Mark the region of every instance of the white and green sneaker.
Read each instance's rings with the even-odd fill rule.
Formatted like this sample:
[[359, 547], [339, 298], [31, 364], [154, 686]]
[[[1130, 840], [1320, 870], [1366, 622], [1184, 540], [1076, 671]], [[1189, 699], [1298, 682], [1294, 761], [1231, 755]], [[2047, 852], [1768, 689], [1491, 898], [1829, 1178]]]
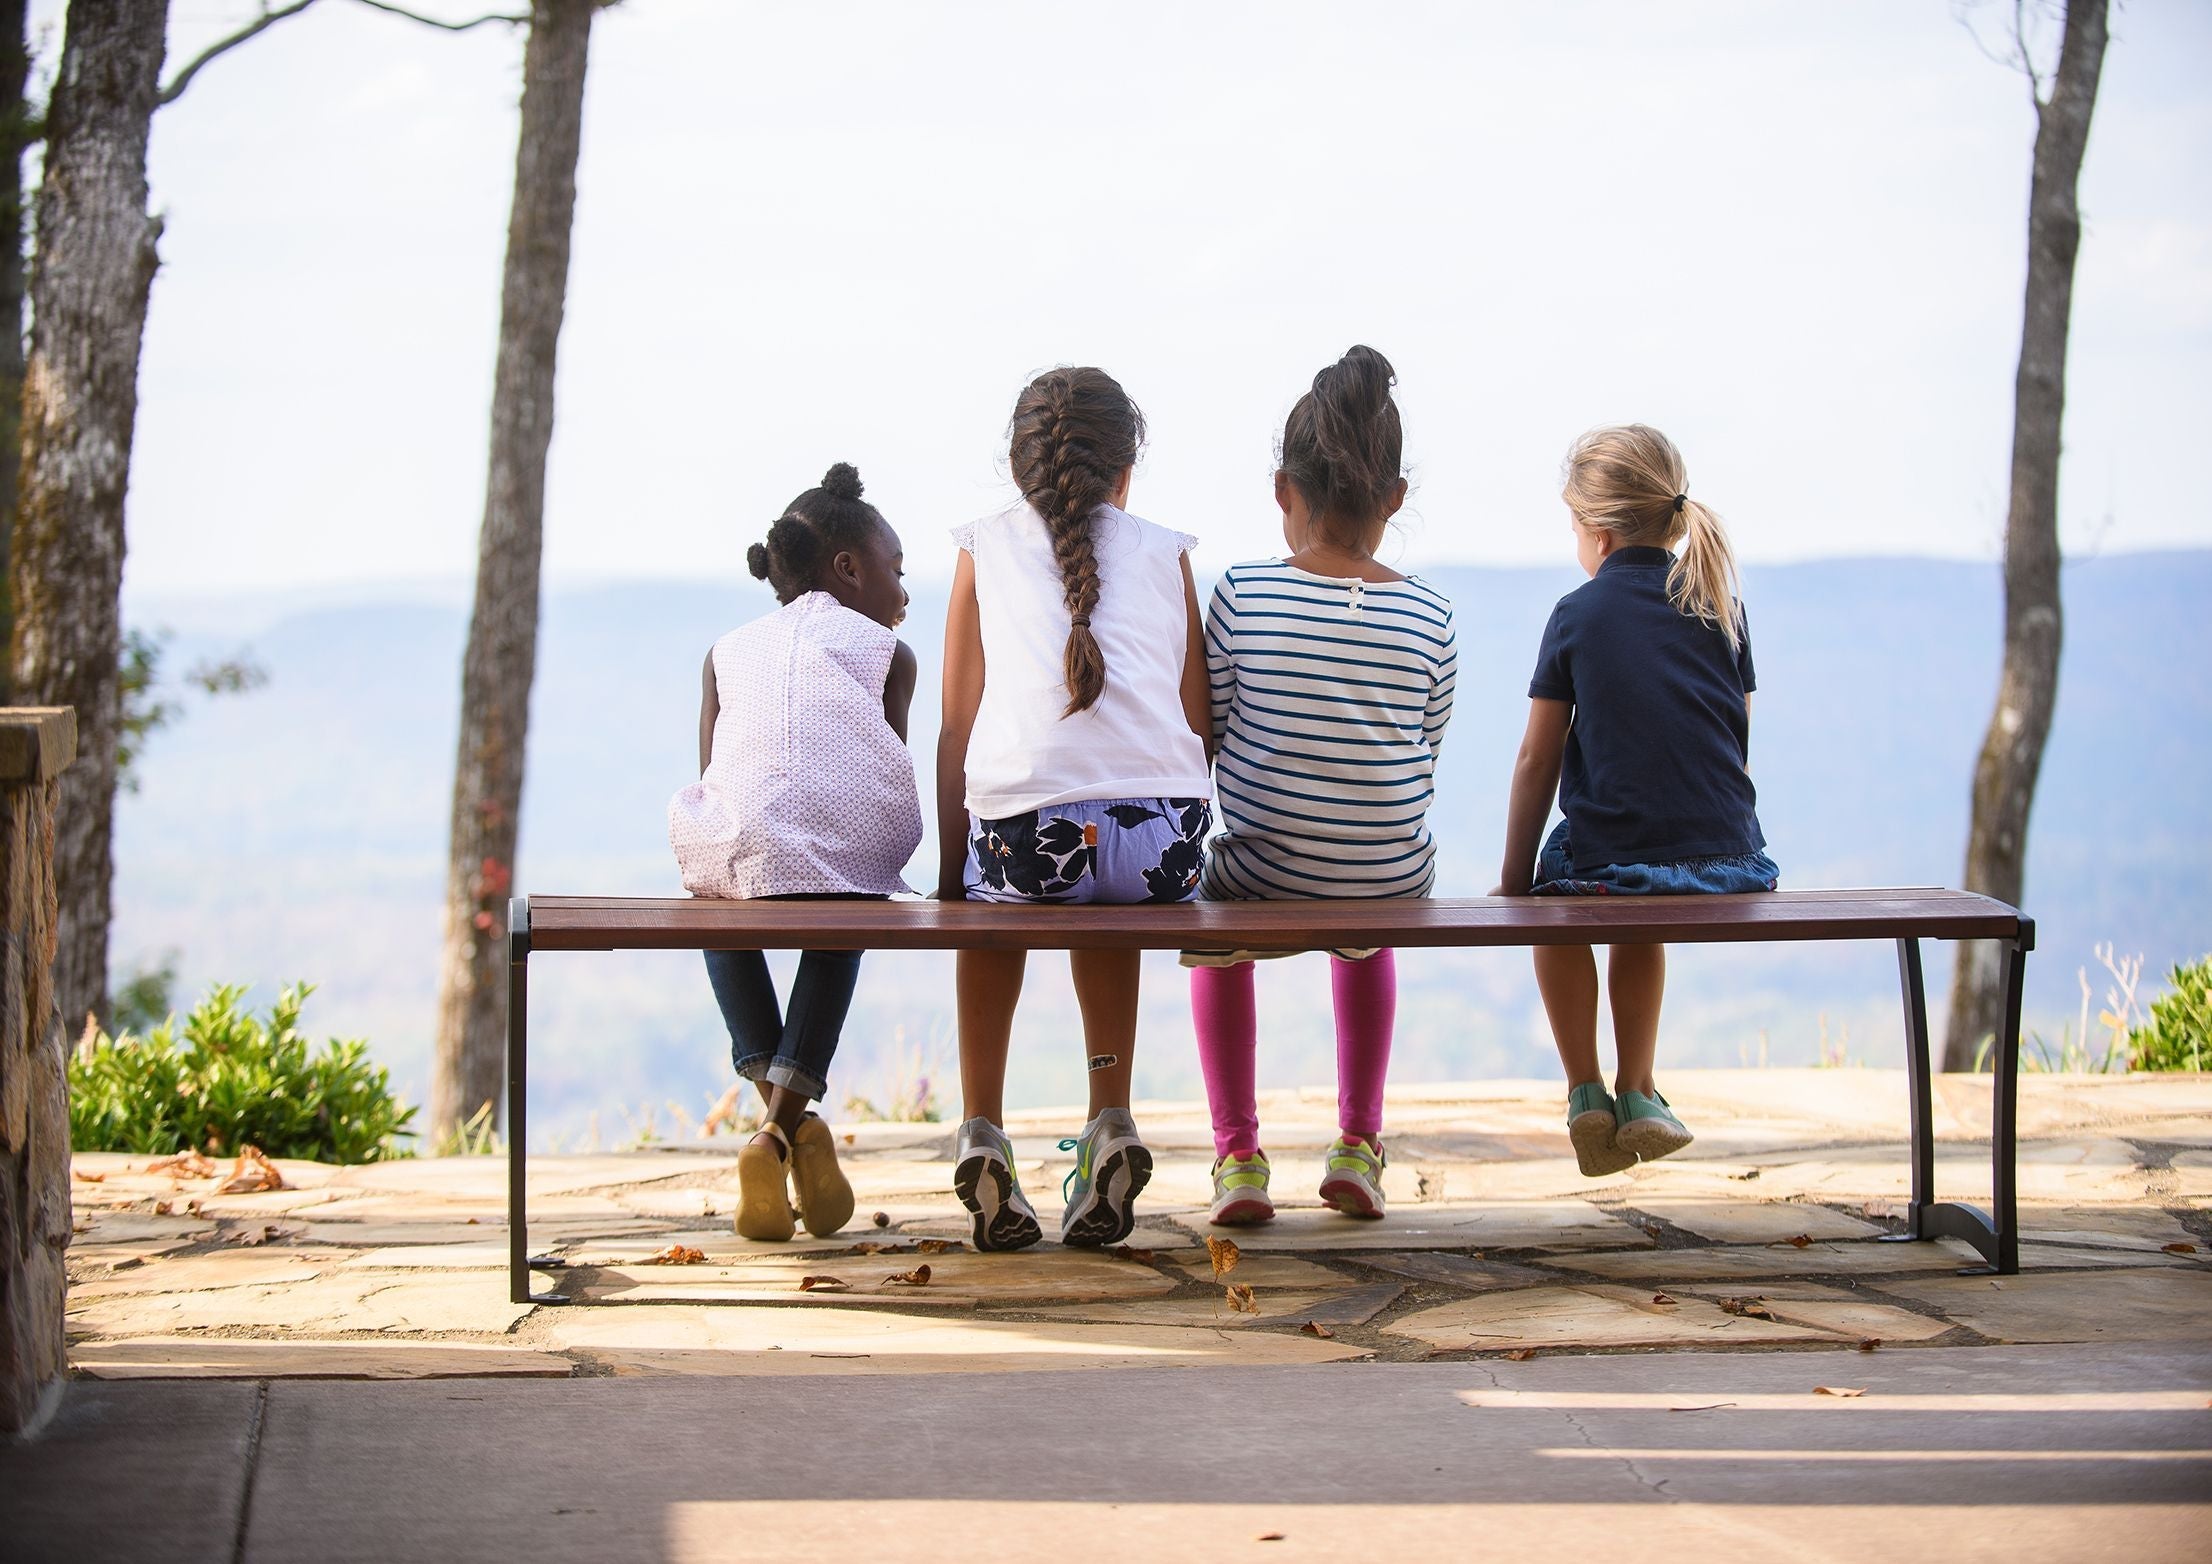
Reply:
[[1019, 1187], [1011, 1144], [1001, 1128], [980, 1116], [961, 1123], [956, 1136], [955, 1192], [972, 1216], [972, 1242], [979, 1251], [1019, 1250], [1039, 1242], [1043, 1233], [1036, 1214]]
[[1615, 1139], [1622, 1151], [1632, 1153], [1644, 1161], [1657, 1160], [1681, 1150], [1693, 1143], [1695, 1137], [1680, 1120], [1664, 1097], [1655, 1091], [1649, 1095], [1623, 1091], [1616, 1100], [1620, 1124]]
[[1066, 1201], [1061, 1242], [1071, 1246], [1098, 1247], [1124, 1241], [1134, 1227], [1134, 1201], [1150, 1179], [1153, 1161], [1125, 1107], [1103, 1109], [1076, 1138], [1061, 1140], [1058, 1148], [1076, 1152], [1076, 1163], [1063, 1184]]
[[1324, 1178], [1318, 1193], [1325, 1203], [1341, 1213], [1363, 1219], [1381, 1219], [1386, 1213], [1380, 1178], [1386, 1162], [1379, 1146], [1371, 1148], [1363, 1138], [1341, 1134], [1327, 1150]]
[[1251, 1226], [1271, 1221], [1275, 1214], [1268, 1192], [1270, 1167], [1264, 1152], [1256, 1150], [1249, 1158], [1232, 1155], [1221, 1157], [1213, 1166], [1214, 1193], [1209, 1219], [1214, 1226]]

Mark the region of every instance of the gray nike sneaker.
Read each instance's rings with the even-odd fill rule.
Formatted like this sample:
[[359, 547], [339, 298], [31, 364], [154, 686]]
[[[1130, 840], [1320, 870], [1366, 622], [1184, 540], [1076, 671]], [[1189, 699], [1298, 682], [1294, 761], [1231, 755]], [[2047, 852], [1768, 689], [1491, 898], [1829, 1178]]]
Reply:
[[1097, 1247], [1123, 1242], [1135, 1226], [1134, 1201], [1152, 1176], [1152, 1157], [1141, 1141], [1128, 1109], [1111, 1108], [1101, 1111], [1076, 1138], [1060, 1141], [1060, 1149], [1076, 1151], [1076, 1163], [1063, 1185], [1067, 1203], [1063, 1218], [1062, 1243], [1070, 1246]]
[[1039, 1242], [1043, 1233], [1036, 1214], [1019, 1187], [1011, 1144], [1002, 1129], [980, 1116], [961, 1123], [956, 1136], [955, 1192], [972, 1216], [972, 1242], [978, 1251], [1003, 1251], [1021, 1249]]

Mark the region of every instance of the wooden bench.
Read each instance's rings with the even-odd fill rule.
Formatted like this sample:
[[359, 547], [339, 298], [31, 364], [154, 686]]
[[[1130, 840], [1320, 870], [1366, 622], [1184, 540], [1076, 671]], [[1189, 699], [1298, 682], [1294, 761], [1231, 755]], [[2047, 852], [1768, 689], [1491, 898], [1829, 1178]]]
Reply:
[[[526, 1231], [527, 967], [533, 953], [560, 951], [758, 949], [1310, 949], [1328, 947], [1498, 947], [1575, 944], [1886, 940], [1897, 946], [1910, 1070], [1911, 1196], [1905, 1240], [1961, 1238], [1988, 1261], [1976, 1270], [2012, 1275], [2018, 1268], [2015, 1185], [2016, 1085], [2024, 962], [2033, 945], [2033, 921], [2000, 901], [1958, 891], [1912, 888], [1671, 897], [1410, 899], [1381, 901], [1258, 901], [1126, 906], [1023, 906], [925, 901], [743, 901], [560, 896], [517, 897], [510, 906], [510, 980], [507, 1067], [511, 1296], [515, 1302], [567, 1302], [558, 1294], [530, 1297], [529, 1269], [559, 1269], [560, 1261], [529, 1256]], [[1992, 1211], [1935, 1200], [1930, 1041], [1920, 947], [1921, 940], [1989, 939], [2005, 943], [2006, 1018], [1993, 1050]]]

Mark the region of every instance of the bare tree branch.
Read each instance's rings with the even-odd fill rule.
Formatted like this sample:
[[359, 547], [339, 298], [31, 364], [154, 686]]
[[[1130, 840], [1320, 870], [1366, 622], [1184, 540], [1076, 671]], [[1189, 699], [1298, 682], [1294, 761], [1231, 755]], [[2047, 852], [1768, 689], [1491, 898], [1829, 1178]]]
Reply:
[[176, 101], [182, 95], [196, 74], [215, 59], [244, 43], [279, 22], [308, 9], [317, 0], [296, 0], [294, 3], [272, 10], [266, 8], [253, 22], [210, 46], [181, 69], [158, 96], [157, 107]]
[[423, 25], [454, 32], [464, 32], [489, 23], [504, 23], [512, 25], [525, 25], [532, 19], [529, 14], [488, 13], [463, 22], [450, 22], [423, 15], [384, 0], [356, 0], [361, 4], [373, 9], [414, 21]]

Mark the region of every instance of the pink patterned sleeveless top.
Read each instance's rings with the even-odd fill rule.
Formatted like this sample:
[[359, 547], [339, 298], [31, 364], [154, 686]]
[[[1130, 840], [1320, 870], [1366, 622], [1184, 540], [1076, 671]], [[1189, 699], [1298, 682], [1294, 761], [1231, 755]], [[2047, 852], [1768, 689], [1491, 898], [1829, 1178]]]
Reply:
[[883, 690], [897, 640], [890, 630], [816, 591], [721, 637], [712, 653], [719, 707], [706, 774], [671, 798], [668, 814], [670, 841], [686, 888], [696, 895], [731, 898], [836, 893], [890, 894], [906, 890], [901, 873], [923, 836], [912, 756], [883, 716]]

